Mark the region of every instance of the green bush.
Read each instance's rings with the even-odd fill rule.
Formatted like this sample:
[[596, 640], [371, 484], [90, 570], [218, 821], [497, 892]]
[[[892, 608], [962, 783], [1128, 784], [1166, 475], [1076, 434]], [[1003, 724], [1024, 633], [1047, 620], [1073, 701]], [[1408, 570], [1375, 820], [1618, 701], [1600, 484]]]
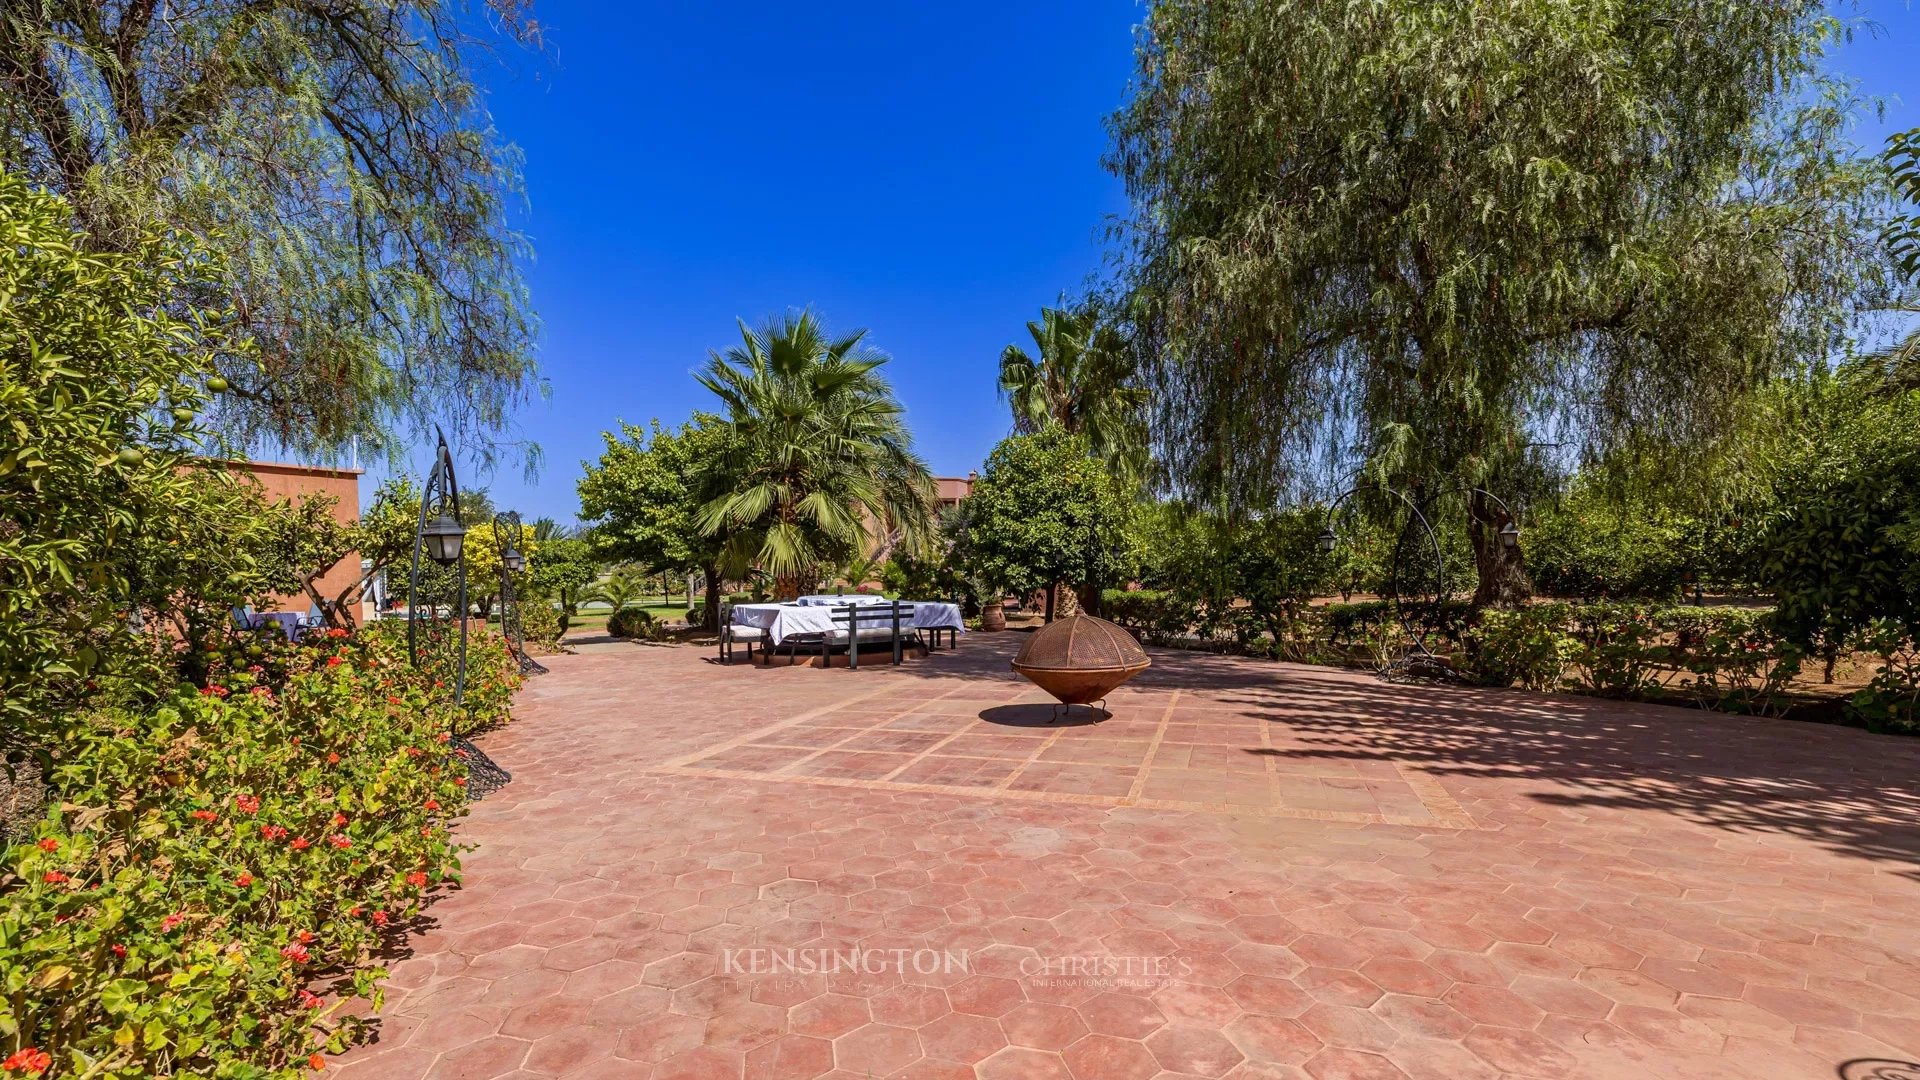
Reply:
[[1102, 593], [1102, 608], [1105, 616], [1139, 636], [1166, 641], [1186, 635], [1199, 619], [1198, 606], [1191, 601], [1168, 591], [1149, 589], [1128, 590], [1108, 589]]
[[521, 632], [528, 643], [550, 651], [559, 650], [567, 622], [560, 607], [544, 598], [528, 598], [523, 603], [521, 614]]
[[1872, 625], [1857, 642], [1862, 650], [1875, 654], [1881, 663], [1867, 686], [1853, 695], [1849, 702], [1849, 713], [1871, 730], [1891, 733], [1920, 734], [1920, 649], [1900, 624], [1893, 620], [1883, 619]]
[[1480, 680], [1498, 686], [1518, 685], [1533, 690], [1551, 690], [1560, 687], [1566, 672], [1580, 651], [1580, 644], [1567, 630], [1571, 615], [1567, 604], [1536, 604], [1513, 609], [1491, 609], [1483, 611], [1478, 622], [1468, 633], [1472, 664]]
[[650, 641], [662, 639], [665, 635], [665, 627], [647, 610], [637, 607], [626, 607], [609, 616], [606, 632], [615, 637]]
[[[49, 771], [53, 806], [32, 837], [5, 850], [0, 909], [0, 1045], [48, 1055], [47, 1076], [297, 1076], [315, 1051], [338, 1051], [358, 1038], [362, 1022], [337, 1007], [348, 996], [380, 1000], [378, 953], [385, 935], [418, 913], [424, 893], [458, 875], [457, 851], [446, 825], [463, 811], [466, 765], [449, 736], [473, 723], [436, 672], [409, 668], [403, 637], [382, 629], [349, 637], [340, 631], [300, 646], [246, 637], [216, 651], [204, 690], [184, 684], [155, 707], [77, 712], [65, 717]], [[475, 641], [467, 694], [485, 716], [511, 693], [516, 677], [495, 636]]]
[[1732, 607], [1707, 608], [1603, 603], [1584, 605], [1545, 603], [1512, 610], [1486, 610], [1468, 633], [1471, 672], [1488, 685], [1518, 685], [1537, 690], [1567, 689], [1610, 696], [1653, 699], [1678, 690], [1703, 708], [1772, 716], [1784, 707], [1786, 690], [1801, 668], [1802, 650], [1777, 632], [1770, 612]]

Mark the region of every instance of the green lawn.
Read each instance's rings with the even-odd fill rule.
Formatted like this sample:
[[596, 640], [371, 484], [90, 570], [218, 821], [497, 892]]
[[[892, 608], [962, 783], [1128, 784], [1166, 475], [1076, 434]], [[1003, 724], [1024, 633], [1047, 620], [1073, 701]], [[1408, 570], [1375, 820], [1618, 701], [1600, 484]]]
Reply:
[[[596, 633], [604, 631], [611, 610], [604, 608], [582, 610], [571, 620], [568, 633]], [[655, 602], [633, 605], [652, 614], [655, 619], [661, 621], [683, 621], [687, 611], [687, 603], [679, 602], [669, 605]]]

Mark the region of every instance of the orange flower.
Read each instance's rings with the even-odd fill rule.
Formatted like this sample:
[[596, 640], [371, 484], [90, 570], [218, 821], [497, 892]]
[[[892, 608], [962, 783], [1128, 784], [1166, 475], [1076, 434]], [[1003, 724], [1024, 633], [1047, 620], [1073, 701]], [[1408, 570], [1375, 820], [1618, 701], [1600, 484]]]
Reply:
[[424, 872], [416, 871], [407, 875], [406, 880], [409, 885], [417, 888], [426, 886], [428, 882], [428, 877]]
[[245, 888], [250, 887], [254, 880], [252, 875], [248, 872], [243, 872], [235, 879], [235, 884], [241, 888]]
[[325, 1059], [321, 1054], [317, 1052], [310, 1055], [308, 1062], [309, 1067], [315, 1071], [323, 1071], [326, 1067], [326, 1063]]
[[57, 871], [48, 871], [43, 874], [43, 882], [50, 884], [56, 884], [65, 883], [70, 880], [68, 876], [61, 872]]
[[20, 1049], [0, 1062], [0, 1071], [19, 1072], [29, 1075], [38, 1075], [44, 1072], [50, 1067], [52, 1060], [50, 1054], [35, 1047], [30, 1046]]
[[52, 837], [45, 837], [38, 842], [38, 846], [42, 851], [50, 853], [57, 851], [59, 846], [58, 840]]

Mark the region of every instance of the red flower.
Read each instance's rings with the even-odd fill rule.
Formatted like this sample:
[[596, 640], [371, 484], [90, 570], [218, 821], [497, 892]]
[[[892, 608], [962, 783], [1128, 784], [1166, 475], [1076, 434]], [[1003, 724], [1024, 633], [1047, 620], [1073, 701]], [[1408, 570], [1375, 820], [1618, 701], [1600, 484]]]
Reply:
[[260, 807], [260, 802], [259, 798], [250, 794], [240, 794], [235, 797], [235, 805], [241, 811], [250, 815], [257, 813]]
[[324, 1057], [317, 1052], [310, 1055], [308, 1062], [309, 1067], [315, 1071], [323, 1071], [327, 1065]]
[[334, 627], [336, 628], [329, 628], [326, 632], [326, 636], [330, 638], [344, 638], [349, 636], [349, 631], [343, 628]]
[[467, 750], [463, 749], [454, 749], [454, 755], [462, 760], [469, 760], [471, 756]]
[[185, 912], [177, 912], [167, 915], [162, 919], [160, 927], [162, 933], [169, 933], [185, 920]]
[[386, 926], [388, 922], [388, 918], [387, 913], [383, 910], [376, 910], [371, 917], [373, 922], [378, 926]]
[[291, 848], [296, 851], [305, 850], [310, 846], [310, 841], [302, 837], [296, 837], [290, 844]]
[[436, 737], [438, 742], [444, 744], [450, 741], [450, 733], [442, 732]]
[[393, 695], [389, 695], [387, 699], [390, 704], [397, 705], [401, 704], [403, 699], [401, 697]]
[[303, 930], [294, 935], [298, 941], [303, 944], [310, 944], [314, 939], [314, 935], [311, 931]]
[[421, 827], [420, 833], [423, 838], [431, 839], [433, 835], [433, 830], [431, 826]]
[[59, 846], [59, 841], [52, 837], [45, 837], [38, 842], [38, 846], [42, 851], [50, 853], [57, 851]]
[[323, 1000], [318, 996], [304, 989], [299, 991], [298, 998], [302, 1006], [309, 1009], [319, 1008], [323, 1004]]
[[127, 956], [127, 949], [123, 944], [117, 943], [113, 943], [109, 946], [116, 958], [123, 959]]
[[50, 1067], [52, 1060], [49, 1053], [30, 1046], [17, 1051], [0, 1062], [0, 1070], [11, 1072], [19, 1072], [30, 1075], [38, 1075], [44, 1072]]
[[217, 812], [207, 809], [197, 809], [190, 812], [190, 816], [195, 819], [210, 822], [218, 821], [218, 816]]
[[235, 884], [241, 888], [248, 888], [253, 882], [253, 876], [248, 872], [242, 872], [236, 879]]
[[283, 827], [276, 825], [262, 825], [261, 832], [264, 839], [271, 840], [277, 840], [283, 838], [287, 835], [287, 830]]
[[345, 825], [348, 820], [344, 814], [340, 812], [336, 812], [331, 819], [331, 823], [336, 827]]
[[341, 657], [336, 655], [327, 657], [326, 663], [328, 667], [338, 666], [343, 662]]
[[404, 749], [406, 753], [409, 757], [418, 758], [423, 752], [418, 747], [409, 746]]
[[431, 811], [440, 809], [440, 805], [435, 799], [429, 798], [424, 805], [424, 809]]
[[67, 882], [70, 880], [68, 876], [61, 872], [57, 871], [48, 871], [43, 874], [43, 882], [50, 884], [58, 884]]
[[328, 838], [328, 843], [333, 847], [340, 850], [345, 850], [351, 848], [353, 842], [347, 837], [340, 834], [336, 834]]
[[339, 755], [335, 752], [330, 752], [327, 757], [327, 763], [331, 765], [337, 765], [341, 760]]
[[423, 887], [427, 885], [428, 881], [428, 876], [424, 872], [416, 871], [407, 875], [406, 882], [410, 885], [416, 887]]
[[464, 787], [467, 783], [467, 778], [461, 777], [454, 780], [454, 785]]
[[310, 957], [310, 953], [304, 945], [292, 944], [280, 950], [280, 954], [285, 958], [295, 963], [306, 963]]

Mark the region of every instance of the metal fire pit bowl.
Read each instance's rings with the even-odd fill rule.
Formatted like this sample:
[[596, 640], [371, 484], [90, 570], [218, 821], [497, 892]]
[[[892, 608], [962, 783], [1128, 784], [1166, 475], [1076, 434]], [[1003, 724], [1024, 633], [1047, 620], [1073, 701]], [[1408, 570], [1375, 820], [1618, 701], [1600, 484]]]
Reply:
[[1011, 663], [1012, 669], [1067, 706], [1102, 702], [1110, 692], [1150, 666], [1151, 661], [1136, 639], [1124, 629], [1110, 621], [1087, 615], [1074, 615], [1053, 623], [1030, 635]]

